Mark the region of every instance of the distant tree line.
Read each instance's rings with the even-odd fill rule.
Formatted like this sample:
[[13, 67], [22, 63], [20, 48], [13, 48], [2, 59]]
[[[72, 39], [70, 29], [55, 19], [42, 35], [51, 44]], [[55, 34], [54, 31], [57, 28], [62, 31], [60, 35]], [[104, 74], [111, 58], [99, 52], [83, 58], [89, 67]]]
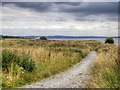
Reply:
[[4, 38], [2, 39], [7, 38], [25, 38], [27, 37], [23, 37], [15, 36], [1, 36], [0, 38]]
[[44, 36], [40, 37], [40, 40], [46, 40], [48, 39]]
[[[1, 35], [0, 38], [4, 39], [7, 38], [14, 38], [27, 39], [32, 39], [30, 38], [35, 39], [33, 37], [29, 37], [25, 36], [27, 37], [22, 36], [24, 37], [20, 36], [5, 36]], [[47, 40], [47, 38], [48, 37], [42, 36], [38, 39], [43, 40]]]

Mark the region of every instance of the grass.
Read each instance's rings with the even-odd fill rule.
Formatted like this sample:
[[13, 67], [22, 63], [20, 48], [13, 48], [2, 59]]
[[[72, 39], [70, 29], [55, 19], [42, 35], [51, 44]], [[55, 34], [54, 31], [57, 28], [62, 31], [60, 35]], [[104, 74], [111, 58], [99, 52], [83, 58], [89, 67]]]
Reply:
[[[62, 72], [68, 69], [72, 66], [78, 62], [87, 55], [90, 51], [96, 49], [92, 47], [95, 47], [101, 43], [97, 41], [66, 41], [48, 40], [43, 40], [25, 39], [4, 39], [2, 45], [3, 45], [2, 50], [3, 54], [2, 55], [6, 57], [4, 60], [5, 62], [6, 60], [10, 62], [8, 65], [8, 71], [6, 67], [4, 71], [3, 69], [2, 86], [4, 88], [12, 88], [21, 86], [29, 83], [29, 84], [45, 78], [55, 74], [58, 73]], [[31, 71], [32, 66], [33, 66], [33, 68], [35, 63], [35, 67], [34, 70]], [[16, 64], [16, 60], [20, 62], [18, 62]], [[4, 52], [7, 51], [6, 53]], [[32, 65], [31, 67], [29, 66]]]
[[0, 89], [2, 89], [2, 84], [1, 86], [2, 82], [2, 39], [0, 39]]
[[119, 48], [116, 46], [114, 45], [104, 44], [100, 46], [102, 48], [97, 49], [98, 54], [94, 61], [94, 67], [92, 69], [93, 73], [92, 71], [92, 77], [88, 84], [87, 85], [88, 88], [120, 88], [120, 62], [119, 57], [118, 57], [120, 53], [118, 51]]
[[21, 74], [25, 72], [25, 73], [30, 72], [32, 72], [35, 68], [35, 64], [30, 57], [26, 54], [19, 55], [19, 54], [14, 51], [8, 50], [3, 50], [2, 53], [2, 67], [3, 75], [5, 75], [5, 77], [3, 77], [3, 81], [2, 85], [4, 88], [4, 86], [8, 88], [15, 85], [16, 81], [20, 79]]
[[[95, 51], [97, 52], [97, 56], [94, 61], [94, 66], [92, 69], [92, 77], [88, 83], [87, 86], [89, 88], [120, 88], [120, 61], [118, 57], [120, 53], [117, 46], [110, 44], [104, 44], [98, 41], [90, 40], [86, 41], [72, 40], [65, 41], [49, 40], [44, 40], [26, 39], [4, 39], [2, 45], [3, 45], [2, 50], [2, 51], [4, 55], [4, 50], [8, 51], [9, 53], [18, 58], [20, 59], [18, 59], [21, 63], [23, 60], [23, 58], [28, 58], [26, 59], [28, 60], [24, 59], [24, 64], [21, 65], [17, 64], [13, 65], [13, 63], [12, 63], [9, 65], [8, 66], [12, 68], [9, 72], [6, 72], [4, 69], [2, 73], [3, 74], [2, 79], [2, 87], [5, 88], [9, 88], [18, 87], [38, 81], [51, 76], [52, 75], [62, 72], [68, 69], [78, 62], [80, 62], [82, 58], [83, 58], [91, 51]], [[28, 67], [25, 67], [23, 69], [22, 65], [25, 66], [26, 66], [26, 63], [31, 64], [29, 63], [34, 62], [35, 66], [34, 70], [33, 70], [29, 72], [31, 69], [27, 69], [29, 70], [27, 71], [24, 69]], [[5, 54], [6, 57], [11, 60], [9, 55], [8, 56]], [[18, 73], [16, 74], [10, 74], [12, 73]], [[13, 75], [13, 78], [11, 78], [11, 75]], [[31, 60], [33, 61], [29, 61], [29, 59]]]

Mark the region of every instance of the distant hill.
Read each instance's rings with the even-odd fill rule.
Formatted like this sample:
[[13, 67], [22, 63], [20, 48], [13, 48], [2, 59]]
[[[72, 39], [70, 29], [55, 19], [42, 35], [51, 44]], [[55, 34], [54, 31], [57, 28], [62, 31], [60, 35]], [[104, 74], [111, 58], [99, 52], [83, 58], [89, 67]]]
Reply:
[[[101, 36], [47, 36], [47, 38], [107, 38], [109, 37]], [[111, 37], [114, 38], [119, 38], [117, 37]]]
[[[73, 39], [77, 38], [75, 39], [82, 38], [107, 38], [109, 37], [101, 36], [64, 36], [57, 35], [53, 36], [45, 36], [46, 38], [51, 39], [70, 39], [75, 38]], [[41, 37], [43, 36], [10, 36], [4, 35], [0, 35], [0, 37], [5, 38], [34, 38], [32, 39]], [[114, 36], [111, 38], [120, 38], [120, 36], [116, 37], [118, 36]]]

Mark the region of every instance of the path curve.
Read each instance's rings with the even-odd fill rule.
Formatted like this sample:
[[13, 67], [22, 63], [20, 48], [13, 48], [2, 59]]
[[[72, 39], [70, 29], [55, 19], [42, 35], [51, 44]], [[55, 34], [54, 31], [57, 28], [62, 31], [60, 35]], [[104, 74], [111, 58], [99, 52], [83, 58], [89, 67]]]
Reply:
[[96, 57], [96, 53], [95, 51], [91, 51], [84, 59], [72, 67], [68, 70], [59, 74], [56, 74], [56, 75], [49, 78], [47, 78], [36, 83], [34, 83], [30, 85], [26, 85], [22, 88], [83, 88], [85, 87], [85, 83], [89, 80], [90, 76], [90, 74], [89, 76], [91, 70], [90, 69], [92, 65], [95, 55]]

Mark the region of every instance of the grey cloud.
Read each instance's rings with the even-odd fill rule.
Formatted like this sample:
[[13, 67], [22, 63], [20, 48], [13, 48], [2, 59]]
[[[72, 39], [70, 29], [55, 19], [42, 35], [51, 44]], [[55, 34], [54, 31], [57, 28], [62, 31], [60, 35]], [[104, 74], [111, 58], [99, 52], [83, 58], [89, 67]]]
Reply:
[[[60, 9], [57, 11], [56, 10], [52, 12], [58, 12], [71, 13], [79, 13], [94, 14], [102, 14], [106, 13], [104, 14], [117, 13], [118, 11], [118, 3], [116, 2], [92, 2], [88, 3], [88, 2], [54, 2], [54, 3], [52, 2], [17, 2], [15, 3], [4, 3], [5, 5], [8, 4], [14, 4], [19, 7], [24, 8], [29, 8], [33, 10], [40, 11], [44, 11], [46, 12], [50, 10], [55, 3], [56, 6], [56, 8]], [[83, 5], [83, 7], [80, 6]], [[87, 3], [87, 7], [86, 4], [86, 3]]]
[[66, 19], [58, 18], [60, 19], [56, 19], [55, 21], [60, 22], [68, 21]]
[[55, 4], [62, 5], [66, 5], [77, 6], [81, 4], [83, 2], [55, 2]]
[[49, 9], [51, 5], [52, 4], [48, 4], [47, 2], [5, 2], [4, 1], [3, 6], [10, 4], [13, 4], [17, 6], [18, 7], [24, 8], [27, 9], [28, 8], [34, 10], [38, 12], [44, 12], [49, 11]]
[[[106, 14], [103, 14], [103, 16], [99, 17], [101, 15], [98, 15], [94, 14], [94, 17], [90, 17], [90, 14], [89, 16], [85, 14], [82, 14], [74, 13], [76, 17], [73, 18], [77, 21], [86, 21], [93, 22], [98, 21], [99, 18], [100, 20], [100, 22], [109, 21], [113, 21], [117, 22], [118, 20], [118, 15], [116, 14], [108, 14], [110, 15]], [[84, 17], [84, 18], [83, 19], [83, 17]]]
[[118, 3], [114, 2], [108, 2], [110, 3], [106, 2], [98, 2], [100, 3], [96, 2], [92, 2], [87, 4], [87, 6], [85, 6], [87, 2], [83, 2], [85, 3], [82, 3], [84, 7], [81, 7], [81, 4], [77, 5], [79, 6], [73, 7], [72, 8], [70, 7], [71, 8], [62, 7], [61, 8], [61, 12], [75, 13], [79, 13], [83, 12], [81, 13], [92, 14], [102, 14], [106, 13], [104, 14], [117, 13], [118, 11]]
[[[17, 7], [26, 8], [24, 9], [28, 8], [37, 12], [54, 12], [52, 13], [56, 12], [60, 14], [61, 15], [60, 13], [66, 13], [66, 16], [62, 16], [67, 18], [69, 17], [66, 17], [67, 15], [68, 14], [74, 17], [74, 20], [79, 21], [96, 21], [96, 19], [92, 18], [87, 18], [88, 16], [93, 15], [97, 17], [98, 14], [98, 16], [101, 15], [106, 15], [106, 17], [102, 17], [110, 21], [117, 21], [118, 7], [118, 3], [116, 2], [18, 2], [14, 3], [16, 2], [12, 2], [10, 3], [3, 3], [3, 7], [5, 5], [7, 6], [9, 4], [13, 4], [17, 6]], [[55, 21], [67, 21], [64, 19], [58, 19]], [[58, 9], [53, 9], [56, 8]]]

